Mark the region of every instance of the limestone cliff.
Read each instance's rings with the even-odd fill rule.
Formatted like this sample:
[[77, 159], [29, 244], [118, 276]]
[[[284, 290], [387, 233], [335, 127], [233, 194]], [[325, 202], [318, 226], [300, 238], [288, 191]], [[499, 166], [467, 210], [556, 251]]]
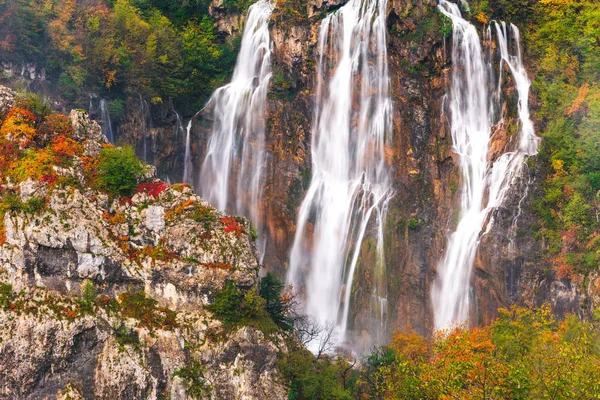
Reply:
[[[195, 398], [242, 399], [286, 398], [286, 390], [279, 379], [275, 364], [282, 345], [277, 333], [266, 334], [253, 327], [226, 327], [207, 310], [227, 282], [233, 282], [240, 291], [245, 292], [257, 287], [259, 264], [251, 228], [245, 219], [224, 216], [183, 185], [170, 186], [155, 179], [155, 168], [147, 166], [138, 176], [140, 186], [132, 198], [110, 196], [89, 186], [89, 162], [108, 146], [99, 126], [78, 110], [70, 114], [71, 138], [84, 149], [82, 155], [74, 155], [69, 167], [53, 166], [51, 175], [19, 182], [5, 176], [0, 188], [3, 220], [0, 231], [0, 398], [12, 399], [73, 398], [117, 399], [122, 398], [172, 399]], [[14, 92], [0, 87], [0, 118], [13, 106]], [[57, 133], [51, 132], [46, 140], [52, 143]]]

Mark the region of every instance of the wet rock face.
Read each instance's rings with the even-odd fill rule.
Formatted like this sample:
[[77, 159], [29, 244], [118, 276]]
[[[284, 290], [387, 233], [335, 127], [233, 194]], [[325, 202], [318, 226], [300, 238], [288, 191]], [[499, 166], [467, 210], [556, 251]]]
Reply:
[[[436, 7], [436, 0], [388, 0], [388, 53], [393, 102], [393, 139], [385, 153], [393, 171], [395, 197], [390, 204], [385, 235], [385, 242], [388, 283], [387, 334], [409, 325], [422, 334], [430, 333], [434, 326], [429, 296], [437, 267], [454, 228], [461, 195], [458, 159], [452, 150], [448, 110], [444, 110], [443, 99], [451, 82], [451, 39]], [[347, 2], [343, 0], [311, 0], [300, 10], [302, 17], [294, 21], [286, 20], [276, 14], [270, 26], [273, 41], [272, 75], [267, 113], [265, 187], [261, 212], [268, 237], [264, 256], [264, 269], [285, 277], [289, 258], [289, 251], [293, 242], [297, 212], [311, 179], [311, 124], [316, 91], [317, 34], [323, 16]], [[539, 194], [538, 182], [542, 179], [543, 172], [531, 171], [531, 179], [522, 180], [505, 206], [495, 214], [496, 224], [492, 232], [482, 236], [473, 278], [473, 322], [486, 323], [495, 317], [497, 308], [515, 303], [534, 306], [549, 300], [558, 313], [573, 311], [583, 316], [589, 311], [590, 301], [594, 300], [591, 289], [585, 293], [572, 289], [570, 282], [558, 282], [543, 261], [543, 245], [537, 242], [530, 233], [535, 230], [535, 215], [530, 200]], [[353, 291], [350, 326], [359, 338], [370, 335], [368, 322], [372, 311], [368, 273], [369, 259], [361, 260], [365, 268], [359, 268]], [[174, 176], [182, 176], [182, 139], [173, 137], [174, 128], [161, 128], [152, 134], [161, 143], [155, 161], [161, 171], [179, 171]], [[209, 114], [200, 116], [194, 125], [192, 153], [195, 171], [200, 170], [202, 153], [211, 132]], [[231, 34], [240, 28], [241, 16], [231, 13], [223, 6], [223, 1], [214, 1], [211, 7], [221, 34]], [[508, 131], [509, 122], [516, 116], [510, 115], [505, 103], [502, 108], [506, 124], [497, 127], [491, 145], [491, 160], [500, 154], [512, 137]], [[133, 132], [132, 137], [141, 138], [135, 110], [128, 114], [128, 123], [121, 128]], [[516, 229], [513, 223], [519, 203], [522, 206]], [[588, 311], [580, 311], [580, 306], [587, 301]], [[528, 186], [527, 201], [520, 202]], [[136, 139], [139, 155], [141, 139]]]

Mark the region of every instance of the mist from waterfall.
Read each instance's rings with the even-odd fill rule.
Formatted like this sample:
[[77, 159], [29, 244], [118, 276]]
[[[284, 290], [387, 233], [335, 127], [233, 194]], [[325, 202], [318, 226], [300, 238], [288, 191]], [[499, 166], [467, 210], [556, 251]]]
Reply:
[[386, 0], [350, 0], [347, 4], [326, 17], [320, 26], [318, 42], [317, 90], [312, 129], [312, 179], [299, 211], [295, 237], [291, 253], [287, 281], [302, 293], [305, 312], [323, 326], [335, 326], [338, 343], [345, 340], [348, 323], [353, 281], [363, 245], [366, 239], [374, 240], [377, 254], [376, 265], [372, 266], [373, 286], [372, 290], [373, 316], [378, 322], [380, 332], [384, 331], [387, 300], [383, 238], [383, 226], [392, 191], [388, 167], [385, 160], [385, 144], [390, 140], [392, 103], [389, 92], [390, 82], [388, 72], [386, 34]]
[[[209, 139], [205, 158], [201, 168], [198, 187], [202, 196], [221, 210], [248, 217], [261, 234], [262, 221], [260, 200], [264, 184], [265, 130], [265, 113], [268, 87], [271, 76], [271, 42], [269, 34], [268, 23], [273, 7], [268, 1], [260, 0], [250, 7], [244, 31], [240, 50], [231, 83], [217, 89], [206, 106], [213, 109], [214, 119], [213, 132]], [[264, 237], [259, 235], [259, 251], [264, 249]]]
[[[453, 28], [452, 62], [453, 66], [452, 81], [450, 89], [450, 123], [454, 150], [458, 156], [462, 175], [460, 220], [456, 229], [450, 238], [446, 252], [437, 269], [438, 274], [432, 293], [436, 329], [446, 329], [468, 321], [471, 307], [470, 298], [472, 271], [482, 230], [487, 226], [487, 231], [492, 230], [493, 219], [489, 218], [492, 212], [502, 204], [509, 190], [522, 175], [525, 157], [537, 154], [539, 143], [529, 113], [528, 101], [530, 82], [522, 62], [519, 32], [515, 25], [510, 24], [511, 38], [514, 43], [514, 54], [510, 54], [509, 38], [505, 22], [494, 23], [500, 51], [500, 71], [497, 90], [493, 90], [493, 56], [487, 62], [476, 28], [462, 17], [458, 6], [445, 0], [440, 0], [438, 7], [441, 12], [452, 20]], [[517, 88], [519, 103], [520, 130], [514, 137], [518, 138], [518, 143], [509, 143], [509, 149], [492, 163], [489, 154], [494, 124], [494, 115], [494, 101], [500, 100], [502, 80], [502, 62], [508, 65]], [[487, 29], [488, 39], [492, 40], [491, 29]]]

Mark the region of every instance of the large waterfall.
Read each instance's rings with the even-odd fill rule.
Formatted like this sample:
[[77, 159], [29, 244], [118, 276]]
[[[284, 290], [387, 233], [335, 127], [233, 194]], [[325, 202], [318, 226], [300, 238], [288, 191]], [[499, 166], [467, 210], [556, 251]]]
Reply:
[[[271, 76], [271, 44], [268, 27], [268, 21], [272, 11], [272, 6], [267, 0], [260, 0], [250, 7], [242, 39], [241, 48], [231, 83], [216, 90], [206, 107], [212, 107], [214, 118], [213, 131], [207, 146], [207, 152], [200, 172], [199, 191], [204, 198], [222, 210], [249, 217], [256, 228], [261, 232], [262, 220], [260, 209], [260, 202], [263, 186], [265, 119], [265, 111], [269, 81]], [[265, 243], [258, 243], [261, 250]]]
[[[487, 222], [487, 230], [491, 229], [490, 213], [501, 205], [509, 189], [521, 175], [525, 157], [537, 153], [539, 140], [535, 135], [533, 125], [529, 115], [528, 100], [530, 83], [522, 62], [518, 28], [511, 24], [511, 38], [514, 43], [514, 54], [510, 54], [509, 38], [505, 23], [495, 23], [500, 52], [500, 74], [497, 90], [493, 91], [493, 56], [488, 63], [476, 28], [463, 18], [457, 5], [444, 0], [440, 0], [438, 7], [442, 13], [451, 19], [453, 24], [453, 42], [452, 55], [453, 71], [450, 92], [450, 118], [453, 147], [459, 158], [462, 176], [460, 220], [455, 232], [451, 235], [445, 255], [438, 267], [438, 277], [432, 293], [436, 329], [443, 329], [468, 321], [470, 312], [470, 285], [472, 271], [481, 233]], [[518, 142], [509, 144], [510, 149], [491, 163], [489, 154], [494, 124], [501, 121], [494, 121], [494, 102], [500, 99], [502, 80], [502, 62], [508, 65], [516, 84], [519, 100], [519, 116], [521, 125], [518, 134]], [[492, 41], [491, 27], [487, 32], [487, 38]]]
[[325, 18], [320, 27], [318, 45], [318, 84], [312, 131], [312, 181], [300, 208], [288, 274], [288, 282], [303, 293], [305, 312], [323, 326], [335, 326], [339, 341], [344, 340], [349, 316], [353, 279], [360, 259], [362, 242], [369, 236], [375, 239], [377, 250], [377, 265], [373, 266], [374, 286], [372, 294], [378, 320], [383, 323], [386, 302], [385, 265], [383, 250], [383, 222], [392, 192], [384, 148], [391, 135], [391, 115], [392, 103], [390, 97], [386, 42], [386, 0], [350, 0], [347, 4]]

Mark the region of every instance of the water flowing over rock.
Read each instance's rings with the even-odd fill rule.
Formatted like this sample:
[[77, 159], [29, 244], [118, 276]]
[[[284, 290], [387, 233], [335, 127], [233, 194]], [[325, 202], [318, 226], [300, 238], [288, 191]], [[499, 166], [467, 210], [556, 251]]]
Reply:
[[[264, 164], [265, 111], [268, 87], [271, 76], [271, 41], [269, 36], [268, 21], [272, 11], [272, 5], [267, 1], [261, 0], [250, 7], [242, 40], [241, 48], [231, 83], [216, 90], [207, 106], [214, 114], [213, 132], [208, 142], [206, 154], [200, 173], [199, 190], [202, 196], [221, 210], [226, 210], [249, 217], [256, 228], [261, 232], [262, 220], [260, 209], [260, 201], [264, 183], [263, 171]], [[259, 244], [259, 249], [263, 248], [263, 244]], [[260, 242], [264, 240], [261, 234]]]
[[373, 296], [381, 324], [385, 324], [385, 258], [383, 252], [383, 223], [392, 192], [384, 152], [391, 135], [391, 114], [392, 104], [389, 93], [386, 34], [386, 0], [359, 1], [353, 0], [328, 16], [321, 23], [318, 42], [317, 90], [312, 129], [312, 180], [299, 211], [296, 234], [291, 253], [288, 282], [303, 292], [305, 311], [323, 326], [335, 325], [339, 342], [345, 339], [353, 281], [363, 243], [368, 237], [376, 241], [377, 261], [373, 271], [374, 283]]
[[502, 122], [494, 120], [493, 98], [501, 95], [502, 69], [500, 64], [499, 88], [496, 93], [491, 92], [493, 72], [491, 63], [487, 62], [476, 28], [462, 17], [458, 6], [444, 0], [440, 0], [439, 10], [453, 21], [453, 47], [452, 51], [453, 71], [449, 106], [453, 148], [459, 157], [462, 177], [460, 219], [455, 232], [451, 235], [445, 255], [438, 267], [437, 281], [431, 293], [435, 317], [435, 329], [442, 329], [468, 321], [471, 313], [471, 275], [482, 229], [492, 229], [491, 212], [501, 205], [509, 189], [521, 175], [525, 156], [536, 155], [539, 140], [535, 135], [532, 121], [529, 116], [528, 101], [530, 83], [521, 59], [518, 29], [511, 24], [512, 38], [516, 43], [516, 55], [509, 55], [506, 23], [495, 23], [502, 60], [509, 66], [516, 84], [519, 97], [519, 116], [521, 124], [518, 143], [510, 143], [496, 160], [490, 160], [491, 141], [496, 123]]
[[106, 99], [100, 99], [100, 109], [102, 124], [102, 130], [104, 135], [108, 138], [109, 142], [113, 143], [115, 142], [115, 138], [113, 130], [112, 122], [111, 120], [107, 102]]
[[184, 167], [183, 180], [184, 183], [193, 184], [193, 177], [191, 157], [191, 133], [193, 118], [188, 122], [186, 129], [185, 140]]

